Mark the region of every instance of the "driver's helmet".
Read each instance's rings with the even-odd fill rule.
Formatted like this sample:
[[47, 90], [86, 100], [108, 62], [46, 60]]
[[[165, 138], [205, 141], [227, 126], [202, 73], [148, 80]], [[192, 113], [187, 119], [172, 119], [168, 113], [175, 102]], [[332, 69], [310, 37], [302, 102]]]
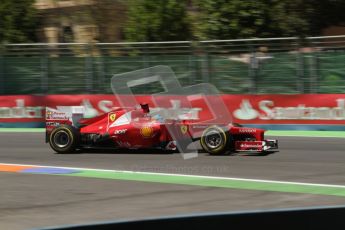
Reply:
[[150, 111], [148, 103], [140, 103], [141, 108], [144, 113], [149, 113]]

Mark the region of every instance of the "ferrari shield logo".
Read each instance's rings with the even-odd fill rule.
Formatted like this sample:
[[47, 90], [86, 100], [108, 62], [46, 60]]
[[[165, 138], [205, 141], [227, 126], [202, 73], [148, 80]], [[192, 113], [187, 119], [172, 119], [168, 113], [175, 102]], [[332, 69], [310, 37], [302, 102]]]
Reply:
[[181, 129], [182, 134], [186, 134], [188, 130], [188, 127], [185, 125], [183, 125], [180, 127]]
[[113, 114], [109, 114], [109, 119], [111, 122], [115, 121], [116, 118], [116, 114], [112, 113]]

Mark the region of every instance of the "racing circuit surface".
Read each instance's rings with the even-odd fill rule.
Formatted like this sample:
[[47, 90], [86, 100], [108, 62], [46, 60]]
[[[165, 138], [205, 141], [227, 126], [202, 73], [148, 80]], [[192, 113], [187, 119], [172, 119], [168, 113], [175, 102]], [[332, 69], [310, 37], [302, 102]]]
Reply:
[[[172, 215], [181, 215], [208, 212], [237, 211], [327, 205], [345, 205], [345, 196], [325, 195], [318, 195], [309, 193], [275, 192], [262, 190], [240, 189], [188, 185], [168, 183], [138, 182], [138, 181], [83, 177], [33, 174], [9, 172], [0, 172], [0, 217], [1, 229], [18, 229], [39, 228], [60, 225], [83, 224], [94, 222], [141, 218]], [[171, 154], [163, 154], [158, 152], [140, 153], [114, 153], [97, 151], [75, 154], [54, 154], [49, 145], [44, 143], [44, 133], [0, 133], [0, 163], [23, 164], [122, 170], [210, 176], [310, 183], [345, 185], [345, 155], [343, 138], [280, 137], [278, 137], [280, 151], [275, 153], [264, 156], [253, 154], [245, 154], [229, 156], [211, 156], [201, 152], [198, 157], [185, 161], [179, 153]]]

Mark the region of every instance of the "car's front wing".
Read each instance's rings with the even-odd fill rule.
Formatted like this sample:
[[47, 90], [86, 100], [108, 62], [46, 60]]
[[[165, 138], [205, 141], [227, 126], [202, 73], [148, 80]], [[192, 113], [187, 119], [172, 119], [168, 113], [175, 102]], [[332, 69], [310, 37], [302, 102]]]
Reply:
[[257, 151], [259, 152], [271, 150], [278, 149], [278, 141], [276, 140], [264, 140], [262, 141], [235, 141], [235, 151]]

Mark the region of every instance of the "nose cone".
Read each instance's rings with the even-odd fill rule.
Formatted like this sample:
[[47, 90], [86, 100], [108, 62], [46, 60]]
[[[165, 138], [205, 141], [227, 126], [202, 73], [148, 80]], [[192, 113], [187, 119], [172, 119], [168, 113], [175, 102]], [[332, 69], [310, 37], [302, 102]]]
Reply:
[[259, 142], [260, 141], [264, 140], [264, 134], [266, 130], [257, 128], [256, 131], [256, 138]]

